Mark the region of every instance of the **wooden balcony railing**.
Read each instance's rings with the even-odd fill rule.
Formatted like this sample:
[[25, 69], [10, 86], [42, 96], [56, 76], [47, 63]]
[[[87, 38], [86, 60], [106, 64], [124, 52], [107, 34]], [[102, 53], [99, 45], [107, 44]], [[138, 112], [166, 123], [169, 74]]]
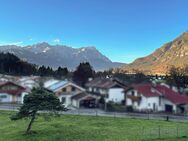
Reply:
[[127, 98], [131, 99], [133, 101], [140, 101], [141, 100], [141, 96], [136, 96], [128, 95]]

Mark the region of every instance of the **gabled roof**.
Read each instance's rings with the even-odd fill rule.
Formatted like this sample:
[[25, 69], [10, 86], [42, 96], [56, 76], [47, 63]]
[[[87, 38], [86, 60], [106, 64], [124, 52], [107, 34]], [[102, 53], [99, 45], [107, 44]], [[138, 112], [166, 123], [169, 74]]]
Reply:
[[71, 82], [64, 80], [63, 81], [59, 81], [54, 84], [53, 84], [46, 88], [54, 92], [59, 90], [60, 89], [61, 89], [69, 85], [73, 86], [83, 91], [85, 91], [85, 89]]
[[95, 97], [91, 95], [87, 94], [89, 93], [82, 92], [84, 93], [80, 93], [76, 95], [72, 96], [71, 100], [72, 99], [77, 100], [85, 99], [86, 100], [90, 100], [95, 99]]
[[7, 82], [0, 82], [0, 87], [2, 87], [6, 85], [11, 85], [9, 84], [14, 85], [22, 89], [26, 89], [25, 88], [13, 82], [9, 81]]
[[152, 85], [150, 84], [135, 84], [137, 85], [132, 85], [132, 86], [128, 88], [133, 89], [134, 89], [138, 91], [138, 92], [142, 94], [146, 97], [155, 97], [160, 96], [159, 92], [158, 94], [157, 91], [152, 91]]
[[170, 101], [175, 104], [188, 104], [188, 96], [184, 95], [179, 94], [181, 93], [176, 92], [171, 89], [161, 85], [157, 85], [155, 89], [156, 89], [162, 93], [164, 97]]
[[144, 96], [147, 97], [156, 97], [160, 96], [164, 97], [170, 101], [175, 104], [188, 104], [188, 96], [182, 95], [180, 93], [176, 92], [171, 89], [161, 85], [157, 85], [153, 86], [152, 84], [135, 84], [137, 85], [132, 85], [132, 86], [125, 90], [126, 91], [133, 89], [137, 90], [140, 93]]
[[0, 83], [0, 88], [2, 88], [4, 86], [9, 85], [13, 85], [18, 87], [20, 89], [14, 90], [9, 89], [11, 90], [0, 90], [0, 93], [5, 93], [13, 95], [19, 95], [23, 92], [27, 90], [23, 87], [19, 85], [9, 81], [8, 82]]
[[112, 80], [107, 78], [97, 78], [91, 81], [86, 84], [86, 87], [90, 87], [101, 88], [108, 89], [116, 86], [124, 88], [125, 86], [116, 80]]

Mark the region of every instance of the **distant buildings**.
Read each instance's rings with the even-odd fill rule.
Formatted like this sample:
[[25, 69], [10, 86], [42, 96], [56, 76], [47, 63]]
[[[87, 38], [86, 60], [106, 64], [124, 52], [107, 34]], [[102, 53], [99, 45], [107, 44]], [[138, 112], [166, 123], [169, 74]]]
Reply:
[[[188, 96], [178, 93], [177, 87], [170, 87], [166, 84], [164, 82], [160, 84], [153, 83], [139, 84], [135, 84], [127, 86], [115, 79], [107, 78], [98, 78], [91, 80], [86, 83], [85, 88], [78, 85], [73, 82], [66, 80], [57, 80], [52, 78], [48, 79], [49, 80], [44, 81], [44, 87], [49, 91], [54, 93], [59, 99], [61, 103], [68, 107], [68, 106], [78, 108], [94, 108], [98, 106], [103, 108], [107, 106], [106, 104], [110, 103], [118, 105], [124, 105], [126, 111], [132, 109], [132, 111], [143, 112], [157, 112], [180, 113], [188, 113]], [[38, 87], [41, 78], [36, 76], [26, 77], [22, 77], [0, 76], [0, 103], [23, 103], [24, 96], [28, 94], [33, 87]], [[186, 92], [187, 89], [183, 90]], [[101, 107], [101, 102], [103, 104]]]
[[125, 97], [123, 92], [125, 88], [125, 85], [116, 80], [114, 80], [107, 78], [98, 78], [93, 80], [92, 80], [86, 84], [86, 88], [87, 92], [93, 95], [95, 95], [99, 97], [104, 97], [106, 102], [111, 102], [109, 101], [116, 103], [122, 103], [124, 101], [124, 97]]
[[20, 85], [29, 89], [31, 89], [35, 87], [39, 87], [39, 77], [37, 76], [33, 76], [29, 77], [23, 77], [17, 78], [17, 79], [16, 83]]
[[130, 86], [129, 87], [125, 89], [125, 105], [133, 108], [133, 110], [138, 111], [146, 111], [161, 112], [180, 113], [187, 113], [188, 111], [188, 96], [182, 95], [165, 86], [160, 85], [158, 84], [154, 85], [150, 84], [138, 84]]
[[19, 85], [12, 82], [8, 82], [10, 81], [6, 82], [0, 82], [0, 103], [22, 103], [23, 101], [23, 96], [28, 93], [27, 89]]

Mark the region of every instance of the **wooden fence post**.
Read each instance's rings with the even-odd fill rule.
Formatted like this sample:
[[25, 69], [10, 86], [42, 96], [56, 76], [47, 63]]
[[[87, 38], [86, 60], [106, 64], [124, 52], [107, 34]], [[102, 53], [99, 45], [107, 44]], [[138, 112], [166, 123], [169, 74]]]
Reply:
[[98, 112], [96, 108], [96, 118], [98, 116]]
[[179, 132], [178, 125], [176, 129], [177, 131], [177, 139], [179, 136]]
[[161, 127], [159, 126], [158, 130], [159, 128], [158, 132], [160, 133], [158, 133], [159, 137], [160, 140], [161, 136]]

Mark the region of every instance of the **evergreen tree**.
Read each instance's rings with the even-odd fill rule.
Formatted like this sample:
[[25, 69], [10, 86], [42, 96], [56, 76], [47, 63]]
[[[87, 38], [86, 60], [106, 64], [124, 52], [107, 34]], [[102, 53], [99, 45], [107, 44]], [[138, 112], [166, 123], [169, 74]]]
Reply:
[[84, 86], [86, 82], [87, 82], [89, 78], [93, 78], [95, 73], [91, 66], [88, 62], [84, 63], [80, 63], [80, 64], [77, 68], [75, 72], [74, 70], [73, 76], [73, 80], [77, 83], [82, 86]]
[[37, 116], [39, 111], [47, 111], [52, 113], [53, 114], [57, 114], [58, 111], [63, 111], [64, 109], [64, 108], [57, 97], [56, 98], [55, 94], [49, 92], [44, 89], [45, 88], [39, 87], [41, 88], [36, 88], [32, 89], [31, 93], [30, 94], [25, 96], [24, 99], [24, 103], [21, 107], [18, 113], [10, 118], [13, 120], [17, 120], [25, 118], [29, 118], [31, 119], [29, 123], [27, 128], [26, 133], [29, 133], [34, 122]]

